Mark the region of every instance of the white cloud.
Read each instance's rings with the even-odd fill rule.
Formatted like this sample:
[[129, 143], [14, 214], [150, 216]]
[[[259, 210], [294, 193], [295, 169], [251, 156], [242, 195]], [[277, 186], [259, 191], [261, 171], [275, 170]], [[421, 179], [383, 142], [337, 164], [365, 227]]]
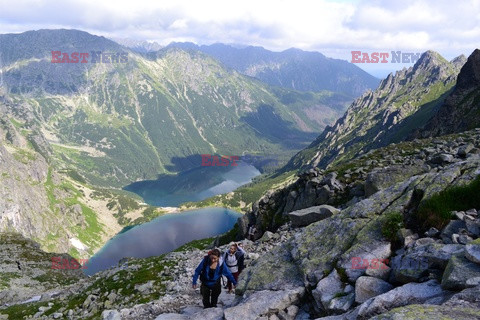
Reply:
[[163, 44], [173, 41], [191, 41], [202, 44], [218, 42], [260, 45], [273, 50], [281, 50], [293, 47], [336, 54], [336, 58], [348, 56], [351, 50], [383, 50], [422, 51], [433, 49], [450, 59], [461, 53], [469, 54], [475, 47], [479, 47], [480, 31], [480, 0], [462, 0], [454, 2], [443, 0], [434, 1], [420, 0], [393, 1], [385, 0], [330, 1], [324, 0], [244, 0], [240, 1], [212, 0], [151, 1], [147, 0], [123, 1], [74, 0], [52, 1], [45, 0], [29, 1], [13, 1], [0, 0], [0, 33], [15, 32], [44, 28], [74, 28], [105, 36], [153, 40]]

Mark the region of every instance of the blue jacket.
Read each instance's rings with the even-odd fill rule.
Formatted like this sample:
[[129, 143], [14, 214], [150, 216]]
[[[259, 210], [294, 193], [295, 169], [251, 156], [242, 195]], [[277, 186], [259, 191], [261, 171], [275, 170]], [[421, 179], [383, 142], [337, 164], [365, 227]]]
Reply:
[[210, 287], [213, 287], [219, 278], [223, 275], [226, 276], [236, 287], [236, 282], [228, 267], [222, 263], [218, 263], [214, 274], [213, 278], [209, 278], [209, 270], [211, 263], [209, 258], [204, 258], [195, 270], [192, 283], [195, 286], [199, 277], [203, 270], [206, 280], [204, 284]]

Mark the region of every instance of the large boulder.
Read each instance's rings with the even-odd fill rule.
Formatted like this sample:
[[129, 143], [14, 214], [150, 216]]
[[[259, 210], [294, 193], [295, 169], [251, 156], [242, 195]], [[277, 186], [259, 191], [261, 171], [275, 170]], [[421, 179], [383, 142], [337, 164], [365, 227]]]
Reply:
[[465, 250], [465, 255], [467, 259], [478, 264], [480, 264], [480, 240], [476, 240], [466, 245]]
[[201, 310], [190, 316], [189, 319], [215, 320], [223, 320], [224, 318], [224, 312], [222, 308], [218, 307], [216, 308], [210, 308]]
[[293, 239], [291, 253], [293, 258], [298, 264], [300, 270], [304, 276], [305, 284], [315, 286], [324, 276], [324, 274], [330, 272], [334, 266], [334, 261], [338, 259], [351, 245], [355, 237], [368, 221], [367, 219], [351, 219], [340, 213], [324, 220], [312, 224], [304, 228], [302, 231], [295, 234]]
[[349, 293], [342, 293], [342, 295], [334, 298], [331, 300], [328, 306], [327, 311], [335, 314], [340, 313], [345, 313], [351, 308], [355, 301], [355, 294], [353, 291]]
[[465, 289], [460, 292], [453, 295], [445, 304], [445, 306], [458, 307], [465, 307], [479, 309], [480, 311], [480, 285], [470, 288]]
[[480, 285], [470, 288], [465, 289], [453, 295], [444, 305], [452, 307], [462, 307], [480, 309]]
[[173, 313], [163, 313], [165, 314], [161, 314], [154, 319], [156, 320], [189, 320], [189, 317], [185, 315]]
[[438, 154], [433, 156], [430, 161], [431, 163], [436, 164], [445, 164], [450, 163], [454, 161], [454, 156], [450, 154], [442, 153], [443, 154]]
[[463, 320], [480, 319], [480, 311], [478, 310], [460, 307], [454, 307], [431, 305], [419, 305], [415, 304], [399, 308], [396, 308], [386, 313], [370, 318], [370, 320], [412, 320], [427, 319], [458, 320]]
[[331, 300], [343, 292], [344, 286], [337, 271], [334, 269], [328, 276], [318, 282], [317, 287], [311, 292], [314, 298], [318, 307], [322, 310], [327, 310], [329, 306]]
[[428, 276], [428, 271], [431, 269], [435, 269], [443, 271], [447, 265], [451, 257], [455, 254], [461, 254], [464, 250], [464, 246], [457, 244], [450, 244], [431, 243], [423, 245], [415, 246], [407, 250], [404, 254], [396, 256], [391, 260], [391, 276], [390, 281], [393, 282], [405, 283], [414, 282], [420, 282], [423, 277]]
[[382, 239], [381, 229], [383, 217], [377, 217], [372, 220], [363, 228], [358, 233], [353, 241], [351, 247], [339, 258], [337, 265], [344, 269], [349, 281], [353, 283], [361, 276], [365, 275], [367, 271], [377, 272], [379, 271], [383, 271], [387, 268], [383, 262], [387, 261], [391, 254], [391, 243]]
[[241, 273], [236, 289], [236, 294], [241, 295], [252, 291], [269, 290], [283, 290], [296, 288], [304, 284], [302, 275], [293, 259], [289, 250], [291, 245], [287, 243], [276, 247], [272, 250], [264, 254]]
[[394, 308], [411, 304], [420, 304], [425, 302], [430, 299], [444, 295], [444, 292], [439, 283], [435, 280], [431, 280], [424, 283], [410, 283], [396, 288], [376, 297], [369, 299], [360, 306], [358, 314], [360, 319], [365, 319], [388, 311]]
[[355, 287], [355, 301], [358, 303], [362, 303], [366, 301], [371, 298], [387, 292], [393, 289], [393, 286], [387, 282], [377, 278], [365, 276], [361, 276], [356, 282]]
[[408, 178], [415, 175], [425, 172], [425, 168], [421, 166], [412, 166], [396, 165], [383, 168], [379, 168], [369, 173], [365, 182], [365, 196], [368, 197], [379, 191], [384, 189]]
[[120, 313], [116, 310], [104, 310], [101, 315], [102, 316], [102, 320], [121, 320], [121, 318]]
[[458, 220], [451, 220], [447, 225], [442, 231], [440, 235], [440, 236], [444, 243], [450, 244], [453, 243], [452, 239], [452, 235], [455, 234], [459, 233], [460, 228], [461, 229], [466, 229], [466, 225], [464, 221]]
[[475, 282], [470, 282], [471, 280], [476, 278], [480, 278], [480, 265], [469, 260], [462, 254], [452, 256], [444, 272], [442, 280], [442, 287], [447, 290], [461, 290], [470, 287], [477, 285]]
[[292, 305], [298, 304], [305, 292], [305, 287], [298, 287], [290, 290], [271, 291], [269, 290], [258, 291], [250, 295], [239, 304], [233, 307], [224, 310], [224, 320], [254, 320], [273, 312], [286, 309]]
[[322, 220], [331, 216], [341, 211], [329, 205], [321, 205], [319, 206], [315, 206], [304, 209], [299, 210], [290, 212], [288, 215], [292, 223], [292, 226], [297, 227], [303, 227], [308, 225], [314, 222]]

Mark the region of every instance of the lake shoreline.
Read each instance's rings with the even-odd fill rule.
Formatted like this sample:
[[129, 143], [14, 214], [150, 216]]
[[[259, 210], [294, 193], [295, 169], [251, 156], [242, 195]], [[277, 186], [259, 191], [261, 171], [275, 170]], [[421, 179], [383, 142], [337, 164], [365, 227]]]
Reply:
[[167, 214], [156, 218], [149, 222], [137, 225], [117, 234], [108, 241], [105, 244], [98, 252], [89, 259], [85, 274], [93, 274], [99, 271], [104, 270], [117, 265], [121, 259], [129, 257], [141, 258], [168, 253], [189, 242], [196, 240], [213, 237], [223, 234], [231, 230], [242, 214], [238, 212], [225, 208], [215, 208], [206, 208], [184, 211], [179, 214]]

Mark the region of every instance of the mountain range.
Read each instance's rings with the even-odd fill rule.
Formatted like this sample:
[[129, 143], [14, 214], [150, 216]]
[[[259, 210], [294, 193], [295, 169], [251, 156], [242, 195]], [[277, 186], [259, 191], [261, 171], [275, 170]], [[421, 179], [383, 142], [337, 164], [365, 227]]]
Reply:
[[260, 47], [249, 46], [239, 47], [223, 44], [203, 45], [199, 46], [192, 43], [172, 43], [167, 47], [173, 47], [204, 52], [219, 60], [226, 66], [246, 75], [257, 78], [268, 84], [301, 91], [318, 91], [327, 90], [345, 94], [353, 98], [360, 95], [369, 89], [375, 89], [379, 83], [378, 79], [352, 64], [343, 60], [329, 58], [318, 52], [310, 52], [293, 48], [280, 52], [273, 52]]
[[[14, 230], [40, 243], [44, 249], [69, 252], [75, 256], [87, 256], [125, 225], [161, 214], [119, 189], [133, 182], [148, 179], [155, 180], [160, 175], [170, 176], [201, 165], [201, 154], [251, 155], [264, 158], [288, 158], [309, 143], [329, 124], [341, 115], [353, 97], [344, 93], [329, 91], [306, 92], [271, 86], [259, 80], [239, 73], [203, 52], [171, 47], [143, 54], [131, 50], [113, 41], [80, 30], [42, 30], [0, 35], [0, 110], [2, 195], [0, 203], [0, 230]], [[122, 55], [123, 59], [103, 58], [102, 54]], [[76, 239], [85, 245], [75, 247]], [[81, 60], [88, 55], [85, 64]]]
[[[30, 317], [88, 319], [346, 319], [406, 319], [475, 319], [480, 317], [478, 300], [480, 271], [480, 124], [477, 117], [478, 109], [480, 50], [475, 50], [468, 58], [460, 57], [448, 62], [435, 52], [427, 51], [412, 68], [403, 70], [383, 80], [378, 89], [362, 96], [353, 103], [342, 118], [324, 132], [325, 144], [319, 139], [291, 160], [292, 171], [274, 174], [276, 180], [288, 174], [294, 178], [284, 183], [275, 180], [275, 185], [257, 199], [233, 229], [222, 236], [192, 242], [166, 255], [141, 259], [125, 258], [119, 265], [88, 278], [79, 272], [51, 269], [52, 254], [44, 252], [33, 242], [17, 234], [1, 233], [1, 260], [0, 301], [9, 305], [0, 306], [0, 314], [8, 319]], [[84, 220], [77, 221], [77, 228], [92, 227], [93, 221], [80, 202], [72, 206], [74, 199], [84, 199], [80, 194], [90, 192], [86, 184], [73, 183], [65, 172], [56, 172], [39, 152], [48, 153], [38, 135], [26, 135], [28, 129], [15, 119], [2, 122], [0, 157], [9, 164], [1, 177], [5, 187], [13, 187], [20, 195], [22, 186], [31, 192], [40, 190], [39, 185], [47, 189], [46, 201], [53, 199], [51, 206], [64, 209], [57, 217], [63, 224], [83, 211]], [[221, 294], [217, 308], [204, 309], [198, 306], [199, 294], [190, 288], [192, 272], [207, 250], [216, 247], [227, 251], [231, 240], [240, 240], [247, 253], [245, 260], [247, 266], [240, 276], [234, 295]], [[25, 109], [4, 97], [1, 106], [8, 116]], [[259, 230], [253, 242], [244, 238], [251, 223]], [[16, 227], [18, 212], [10, 211], [10, 228]], [[42, 194], [29, 193], [27, 199], [42, 199]], [[19, 202], [16, 198], [1, 203], [8, 206]], [[30, 142], [35, 151], [24, 149]], [[61, 255], [62, 260], [73, 260], [67, 255]], [[345, 145], [344, 151], [334, 145]]]
[[[339, 93], [325, 91], [306, 93], [271, 87], [259, 81], [223, 67], [219, 62], [200, 52], [184, 51], [177, 48], [166, 48], [147, 56], [135, 53], [112, 41], [75, 30], [39, 30], [16, 35], [1, 35], [2, 76], [6, 102], [23, 106], [43, 133], [53, 142], [53, 153], [60, 162], [72, 166], [89, 181], [101, 185], [118, 187], [140, 179], [155, 178], [157, 174], [182, 171], [199, 165], [199, 154], [214, 153], [235, 155], [250, 154], [289, 154], [305, 145], [342, 112], [350, 98]], [[95, 51], [127, 54], [129, 59], [124, 63], [51, 63], [52, 51], [88, 53]], [[20, 124], [24, 119], [18, 118]]]
[[[424, 52], [414, 66], [389, 75], [375, 88], [375, 80], [353, 65], [295, 49], [274, 53], [259, 47], [240, 48], [219, 44], [208, 46], [175, 43], [156, 51], [138, 52], [113, 41], [76, 30], [42, 30], [0, 36], [0, 166], [0, 318], [14, 319], [28, 317], [88, 319], [290, 319], [301, 318], [352, 319], [471, 319], [480, 317], [478, 300], [480, 271], [480, 98], [480, 51], [448, 61], [434, 51]], [[167, 255], [142, 259], [124, 259], [119, 266], [87, 278], [79, 271], [53, 269], [53, 259], [87, 258], [126, 225], [144, 222], [164, 213], [121, 189], [126, 183], [185, 171], [199, 165], [203, 153], [265, 156], [293, 156], [285, 167], [227, 195], [218, 196], [192, 206], [225, 205], [246, 211], [232, 230], [218, 237], [193, 242]], [[191, 273], [208, 248], [219, 247], [225, 250], [232, 240], [242, 240], [248, 255], [234, 295], [222, 295], [220, 307], [203, 310], [195, 306], [199, 295], [191, 289]], [[253, 242], [244, 239], [251, 224], [259, 230]], [[77, 53], [88, 53], [88, 63], [65, 61], [75, 59]], [[357, 96], [342, 116], [346, 103]], [[422, 261], [412, 267], [411, 261]]]

